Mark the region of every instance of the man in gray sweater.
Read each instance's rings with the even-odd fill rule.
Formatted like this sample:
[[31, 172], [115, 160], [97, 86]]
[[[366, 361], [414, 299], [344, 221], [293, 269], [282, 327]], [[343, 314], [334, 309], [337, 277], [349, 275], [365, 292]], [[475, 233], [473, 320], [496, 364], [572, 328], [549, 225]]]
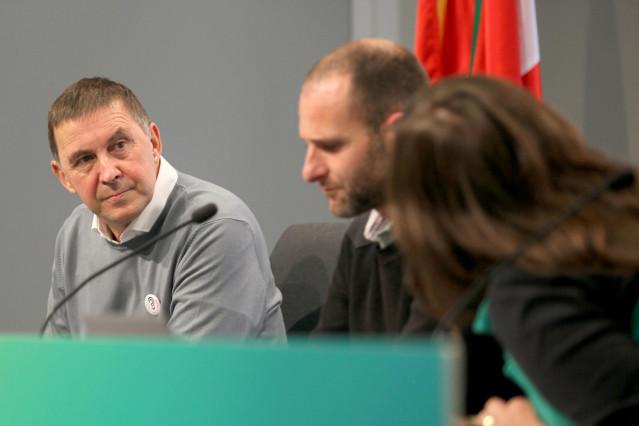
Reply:
[[248, 207], [232, 193], [215, 185], [177, 171], [162, 156], [162, 143], [157, 125], [150, 121], [144, 109], [132, 91], [125, 86], [107, 79], [94, 77], [80, 80], [65, 90], [50, 106], [48, 121], [48, 136], [53, 159], [51, 163], [52, 170], [66, 189], [79, 196], [83, 204], [75, 208], [60, 230], [56, 239], [52, 283], [48, 304], [49, 310], [94, 272], [131, 252], [153, 238], [189, 219], [195, 209], [209, 203], [218, 205], [218, 214], [202, 223], [188, 225], [96, 278], [61, 307], [51, 319], [46, 333], [79, 335], [84, 317], [112, 313], [166, 320], [168, 329], [173, 334], [197, 337], [216, 335], [286, 339], [280, 307], [281, 295], [275, 286], [261, 229]]

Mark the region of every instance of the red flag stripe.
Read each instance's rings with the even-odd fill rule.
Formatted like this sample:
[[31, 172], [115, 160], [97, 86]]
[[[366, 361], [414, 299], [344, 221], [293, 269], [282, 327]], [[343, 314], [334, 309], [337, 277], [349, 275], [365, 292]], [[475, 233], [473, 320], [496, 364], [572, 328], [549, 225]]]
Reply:
[[[541, 84], [539, 68], [539, 51], [534, 0], [483, 0], [473, 74], [486, 74], [508, 79], [527, 88], [541, 99]], [[448, 75], [461, 74], [468, 74], [470, 63], [475, 0], [446, 0], [443, 29], [441, 28], [437, 13], [438, 0], [418, 0], [415, 48], [415, 52], [427, 71], [432, 83]]]

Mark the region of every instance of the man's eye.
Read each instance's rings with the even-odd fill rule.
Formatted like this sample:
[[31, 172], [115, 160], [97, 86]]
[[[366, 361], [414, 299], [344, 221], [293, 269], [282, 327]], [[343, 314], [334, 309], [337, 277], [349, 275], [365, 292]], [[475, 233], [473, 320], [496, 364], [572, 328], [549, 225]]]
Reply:
[[321, 150], [327, 152], [331, 153], [332, 152], [337, 152], [342, 148], [342, 144], [325, 144], [320, 147]]
[[90, 160], [90, 158], [89, 156], [85, 156], [83, 157], [79, 157], [81, 158], [77, 159], [76, 164], [80, 165], [86, 163]]
[[125, 141], [120, 141], [116, 143], [114, 147], [119, 150], [119, 149], [123, 149], [125, 147], [126, 143]]

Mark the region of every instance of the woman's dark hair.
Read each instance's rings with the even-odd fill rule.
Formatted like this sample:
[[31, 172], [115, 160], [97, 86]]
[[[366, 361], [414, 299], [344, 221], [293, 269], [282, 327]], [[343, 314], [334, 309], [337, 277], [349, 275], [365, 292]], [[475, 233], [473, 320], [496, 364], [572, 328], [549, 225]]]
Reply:
[[[582, 194], [600, 183], [612, 172], [630, 168], [588, 147], [580, 133], [568, 120], [515, 85], [487, 77], [445, 79], [421, 92], [394, 130], [395, 145], [389, 181], [389, 211], [400, 248], [405, 255], [417, 293], [436, 315], [442, 315], [469, 285], [493, 263], [512, 252], [526, 237]], [[628, 271], [639, 267], [639, 190], [636, 184], [625, 190], [607, 193], [590, 204], [523, 255], [517, 262], [518, 266], [535, 273], [548, 274], [566, 271]]]

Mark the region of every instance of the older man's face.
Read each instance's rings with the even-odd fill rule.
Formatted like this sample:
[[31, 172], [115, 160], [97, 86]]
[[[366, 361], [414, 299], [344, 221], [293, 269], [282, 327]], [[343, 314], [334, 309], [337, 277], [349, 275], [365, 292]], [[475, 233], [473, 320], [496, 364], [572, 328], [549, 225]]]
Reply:
[[143, 211], [150, 201], [153, 195], [162, 147], [158, 127], [153, 123], [149, 124], [148, 135], [133, 118], [119, 100], [110, 105], [80, 118], [63, 121], [54, 129], [60, 161], [52, 161], [51, 165], [54, 172], [66, 189], [80, 197], [83, 202], [103, 223], [107, 225], [117, 239], [125, 228]]

